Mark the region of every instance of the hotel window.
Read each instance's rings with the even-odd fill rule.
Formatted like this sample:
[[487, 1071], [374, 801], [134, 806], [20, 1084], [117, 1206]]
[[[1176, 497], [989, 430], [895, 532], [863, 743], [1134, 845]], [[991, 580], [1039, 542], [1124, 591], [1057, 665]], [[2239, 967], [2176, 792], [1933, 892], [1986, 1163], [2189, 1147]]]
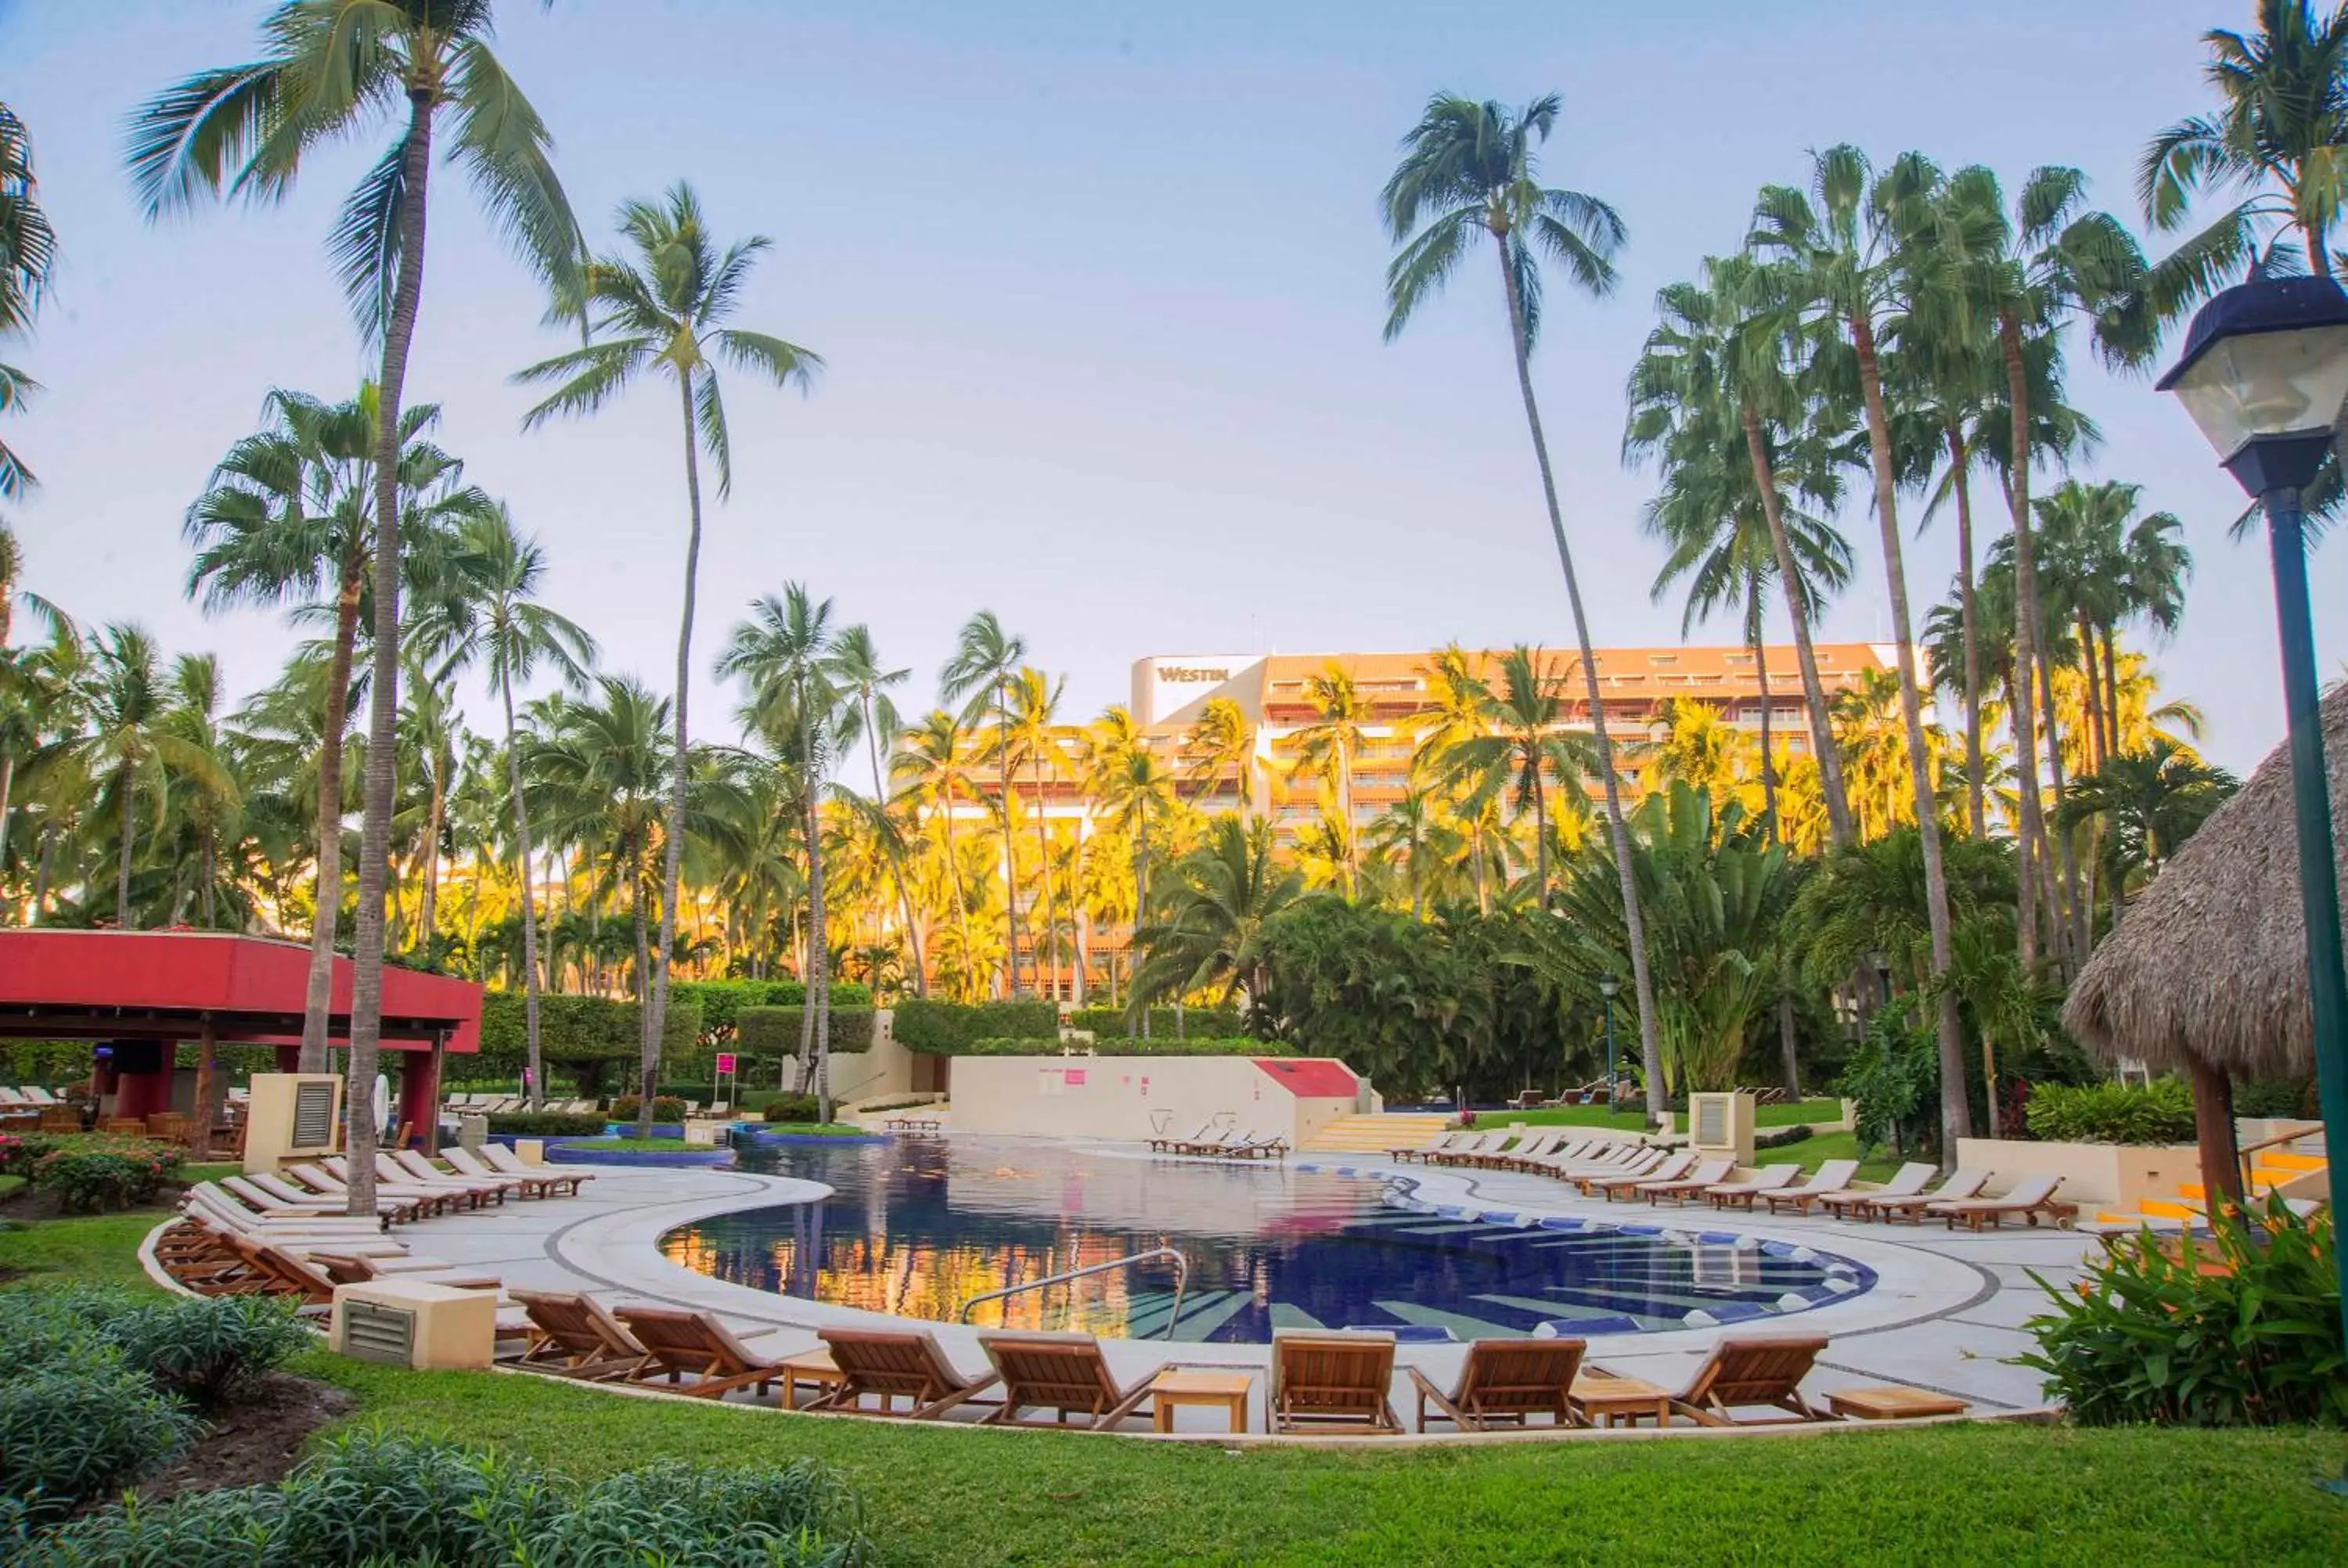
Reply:
[[1659, 653], [1649, 655], [1649, 661], [1651, 665], [1661, 667], [1675, 665], [1678, 661], [1678, 655], [1673, 653]]

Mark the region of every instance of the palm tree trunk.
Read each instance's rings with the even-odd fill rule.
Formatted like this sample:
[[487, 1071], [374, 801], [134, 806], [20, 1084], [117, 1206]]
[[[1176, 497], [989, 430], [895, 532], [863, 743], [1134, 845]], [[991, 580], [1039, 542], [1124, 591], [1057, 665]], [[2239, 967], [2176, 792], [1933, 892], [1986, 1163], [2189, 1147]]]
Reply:
[[[901, 847], [891, 835], [887, 845], [894, 883], [905, 927], [913, 972], [914, 996], [926, 999], [926, 968], [922, 938], [915, 917], [904, 869]], [[886, 825], [888, 804], [873, 725], [873, 707], [869, 691], [864, 696], [864, 725], [874, 784], [875, 808]]]
[[125, 765], [117, 774], [119, 839], [117, 875], [117, 923], [118, 929], [132, 929], [129, 904], [135, 825], [135, 785], [131, 769]]
[[364, 561], [355, 537], [343, 560], [338, 589], [335, 638], [328, 669], [324, 727], [319, 755], [315, 906], [311, 938], [299, 1070], [306, 1074], [326, 1071], [334, 948], [339, 917], [343, 807], [343, 772], [349, 688], [362, 589]]
[[428, 967], [432, 962], [432, 951], [437, 925], [441, 835], [444, 825], [447, 799], [445, 769], [436, 758], [427, 811], [426, 840], [423, 851], [422, 879], [417, 926], [419, 954]]
[[2102, 652], [2106, 712], [2110, 727], [2108, 732], [2106, 759], [2122, 753], [2126, 749], [2120, 723], [2120, 700], [2116, 676], [2116, 628], [2106, 625], [2103, 630]]
[[2086, 774], [2099, 773], [2109, 754], [2108, 732], [2097, 669], [2096, 644], [2092, 626], [2084, 611], [2075, 613], [2075, 633], [2078, 640], [2086, 736]]
[[1005, 974], [1007, 999], [1018, 999], [1019, 989], [1018, 936], [1019, 927], [1012, 802], [1009, 725], [1004, 688], [999, 684], [996, 691], [999, 780], [1004, 870], [1006, 899], [1005, 931], [1006, 937]]
[[386, 888], [396, 782], [401, 543], [397, 475], [400, 418], [407, 359], [418, 313], [425, 255], [433, 112], [438, 86], [411, 85], [409, 128], [403, 152], [400, 258], [386, 326], [378, 395], [379, 419], [373, 477], [375, 488], [374, 633], [370, 721], [359, 866], [346, 1084], [350, 1214], [365, 1216], [375, 1213], [375, 1163], [378, 1132], [369, 1112], [377, 1063], [382, 999]]
[[640, 1063], [639, 1106], [635, 1136], [641, 1140], [651, 1137], [658, 1073], [656, 1048], [642, 1031], [643, 1021], [650, 1010], [650, 976], [654, 963], [648, 942], [648, 923], [644, 907], [644, 875], [632, 855], [629, 874], [632, 889], [631, 903], [636, 958], [633, 979], [640, 1020]]
[[2038, 956], [2038, 937], [2033, 886], [2032, 861], [2044, 837], [2036, 753], [2036, 725], [2030, 674], [2037, 658], [2038, 598], [2029, 497], [2029, 392], [2018, 321], [2010, 312], [2000, 315], [1999, 338], [2006, 372], [2012, 425], [2007, 495], [2014, 540], [2017, 609], [2014, 659], [2019, 676], [2013, 683], [2017, 699], [2011, 714], [2020, 793], [2018, 955], [2024, 973], [2034, 972]]
[[698, 560], [703, 525], [691, 380], [680, 374], [679, 384], [689, 507], [689, 526], [676, 661], [671, 790], [664, 824], [660, 940], [654, 957], [650, 1002], [644, 1009], [643, 1048], [646, 1086], [639, 1125], [649, 1137], [653, 1079], [656, 1077], [668, 991], [668, 962], [675, 942], [689, 768], [687, 708]]
[[820, 846], [819, 797], [810, 783], [808, 794], [809, 866], [809, 980], [805, 1005], [814, 1025], [814, 1084], [819, 1102], [819, 1122], [829, 1123], [832, 1114], [829, 1073], [829, 958], [825, 908], [825, 869]]
[[1839, 753], [1834, 743], [1830, 707], [1818, 672], [1810, 629], [1811, 610], [1792, 550], [1757, 410], [1746, 405], [1741, 412], [1747, 451], [1770, 536], [1780, 584], [1786, 598], [1810, 724], [1813, 754], [1819, 767], [1821, 788], [1828, 817], [1830, 842], [1838, 849], [1857, 842]]
[[2324, 244], [2322, 226], [2312, 221], [2304, 221], [2300, 225], [2303, 243], [2307, 250], [2309, 265], [2317, 275], [2327, 278], [2333, 275], [2331, 257]]
[[968, 967], [972, 953], [967, 917], [967, 902], [962, 883], [954, 826], [954, 794], [953, 776], [950, 773], [943, 782], [941, 807], [947, 866], [947, 880], [963, 964]]
[[208, 822], [201, 830], [201, 918], [205, 928], [210, 929], [216, 927], [217, 854], [214, 831]]
[[[1146, 916], [1148, 893], [1149, 871], [1148, 838], [1148, 815], [1145, 796], [1139, 817], [1139, 825], [1136, 839], [1136, 866], [1137, 897], [1135, 917], [1128, 932], [1126, 958], [1128, 965], [1137, 964], [1139, 957], [1134, 938]], [[1144, 999], [1136, 998], [1142, 1004], [1139, 1008], [1141, 1038], [1148, 1039], [1150, 1035], [1150, 1009]]]
[[515, 825], [522, 922], [527, 1068], [531, 1109], [542, 1106], [544, 1079], [541, 1054], [540, 971], [533, 888], [531, 833], [524, 789], [510, 682], [500, 681], [508, 764], [508, 776]]
[[1538, 463], [1547, 511], [1568, 594], [1603, 786], [1607, 816], [1622, 896], [1639, 1022], [1648, 1110], [1660, 1115], [1667, 1107], [1654, 989], [1632, 848], [1598, 678], [1596, 661], [1531, 381], [1523, 300], [1505, 241], [1497, 247], [1510, 319], [1512, 350], [1520, 394]]
[[1790, 1102], [1799, 1104], [1801, 1097], [1797, 1048], [1797, 1035], [1793, 998], [1790, 991], [1781, 991], [1776, 1009], [1779, 1038], [1787, 1093]]
[[1537, 907], [1544, 911], [1548, 909], [1550, 844], [1546, 818], [1545, 791], [1541, 775], [1540, 758], [1536, 753], [1533, 772], [1532, 791], [1536, 829]]
[[1982, 734], [1980, 653], [1976, 622], [1974, 557], [1969, 481], [1970, 455], [1959, 424], [1952, 421], [1945, 426], [1957, 508], [1960, 607], [1963, 665], [1962, 671], [1970, 835], [1978, 841], [1987, 836], [1983, 743]]
[[1056, 938], [1056, 902], [1053, 885], [1052, 867], [1044, 789], [1042, 743], [1039, 740], [1038, 751], [1030, 760], [1035, 789], [1044, 919], [1042, 946], [1035, 954], [1035, 969], [1040, 982], [1045, 972], [1045, 954], [1049, 953], [1049, 996], [1056, 1003], [1059, 995], [1059, 969]]
[[1747, 626], [1760, 704], [1760, 771], [1767, 842], [1775, 845], [1780, 840], [1776, 780], [1773, 757], [1771, 697], [1766, 663], [1766, 654], [1762, 634], [1761, 605], [1757, 579], [1749, 583]]
[[[1853, 312], [1850, 323], [1868, 421], [1876, 502], [1892, 619], [1901, 705], [1925, 878], [1932, 980], [1943, 982], [1952, 964], [1952, 946], [1947, 886], [1934, 786], [1924, 732], [1896, 504], [1890, 433], [1871, 321], [1864, 311]], [[1954, 1161], [1957, 1141], [1972, 1132], [1961, 1018], [1955, 991], [1942, 983], [1938, 1011], [1938, 1053], [1941, 1073], [1942, 1163]]]
[[42, 925], [48, 911], [50, 890], [53, 885], [55, 856], [59, 836], [53, 824], [45, 822], [40, 831], [34, 897], [32, 925]]
[[[2085, 954], [2080, 880], [2071, 833], [2056, 831], [2054, 837], [2062, 876], [2062, 894], [2058, 914], [2064, 924], [2061, 933], [2075, 964], [2085, 960]], [[2047, 718], [2047, 755], [2052, 786], [2059, 800], [2066, 790], [2066, 775], [2055, 725], [2051, 661], [2043, 656], [2037, 661], [2037, 677], [2040, 695]]]

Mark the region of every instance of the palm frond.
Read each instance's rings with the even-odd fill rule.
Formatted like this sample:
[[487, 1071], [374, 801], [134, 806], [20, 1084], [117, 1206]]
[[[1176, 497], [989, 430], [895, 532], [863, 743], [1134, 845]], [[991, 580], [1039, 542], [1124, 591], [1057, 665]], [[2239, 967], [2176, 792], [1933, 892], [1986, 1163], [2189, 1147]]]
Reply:
[[587, 252], [583, 235], [551, 160], [551, 139], [540, 115], [485, 44], [475, 37], [456, 49], [449, 78], [449, 97], [455, 114], [453, 159], [465, 169], [493, 228], [558, 299], [577, 297]]
[[345, 200], [328, 241], [328, 254], [364, 340], [379, 343], [387, 322], [401, 255], [403, 234], [402, 213], [407, 195], [405, 169], [406, 142], [396, 141]]

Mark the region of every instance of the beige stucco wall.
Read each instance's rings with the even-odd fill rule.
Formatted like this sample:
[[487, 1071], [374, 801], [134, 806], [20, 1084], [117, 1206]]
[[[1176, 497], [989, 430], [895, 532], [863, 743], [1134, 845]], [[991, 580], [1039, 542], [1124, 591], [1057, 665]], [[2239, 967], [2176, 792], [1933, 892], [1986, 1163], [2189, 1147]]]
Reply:
[[1022, 1057], [959, 1057], [953, 1066], [953, 1123], [957, 1130], [1121, 1139], [1198, 1136], [1236, 1130], [1259, 1139], [1277, 1135], [1295, 1143], [1355, 1108], [1354, 1098], [1301, 1098], [1244, 1057], [1064, 1057], [1056, 1054]]
[[916, 1056], [893, 1039], [893, 1011], [883, 1009], [875, 1013], [871, 1045], [865, 1052], [833, 1055], [830, 1060], [831, 1085], [835, 1102], [846, 1107], [864, 1101], [899, 1097], [912, 1091]]
[[2050, 1174], [2064, 1178], [2056, 1196], [2065, 1202], [2131, 1207], [2147, 1198], [2176, 1200], [2179, 1184], [2200, 1181], [2198, 1153], [2193, 1145], [2140, 1146], [1961, 1138], [1958, 1147], [1959, 1165], [1985, 1167], [1996, 1173], [1990, 1190], [2001, 1194], [2025, 1174]]

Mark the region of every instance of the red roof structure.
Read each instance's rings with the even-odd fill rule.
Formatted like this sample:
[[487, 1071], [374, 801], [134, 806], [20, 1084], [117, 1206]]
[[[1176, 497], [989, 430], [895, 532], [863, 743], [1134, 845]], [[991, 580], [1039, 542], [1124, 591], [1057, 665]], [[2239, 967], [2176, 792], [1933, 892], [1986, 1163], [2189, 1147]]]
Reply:
[[[42, 929], [0, 930], [0, 1038], [191, 1040], [209, 1022], [218, 1041], [278, 1044], [299, 1040], [304, 1008], [310, 950], [300, 943], [209, 931], [96, 931]], [[482, 989], [472, 981], [386, 967], [381, 1042], [387, 1048], [421, 1051], [438, 1042], [454, 1053], [478, 1051]], [[335, 958], [329, 1036], [346, 1040], [353, 973], [350, 958]]]
[[1294, 1095], [1302, 1098], [1352, 1099], [1358, 1093], [1359, 1079], [1342, 1062], [1330, 1059], [1253, 1058], [1254, 1064]]

